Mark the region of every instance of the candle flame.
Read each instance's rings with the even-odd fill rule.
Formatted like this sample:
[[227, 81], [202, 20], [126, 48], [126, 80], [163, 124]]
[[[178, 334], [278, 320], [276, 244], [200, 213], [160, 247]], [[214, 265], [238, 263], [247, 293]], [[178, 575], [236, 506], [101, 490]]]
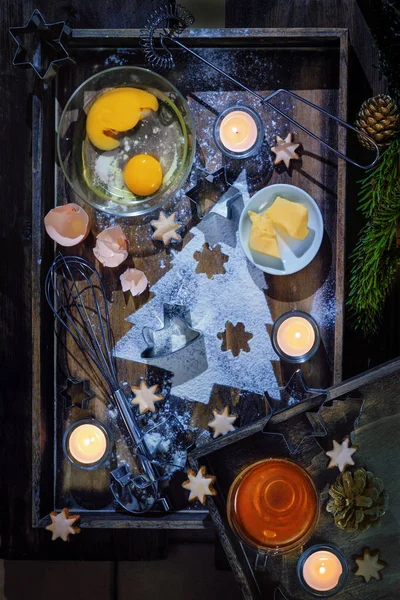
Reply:
[[322, 565], [319, 569], [320, 574], [324, 574], [326, 570], [327, 569], [323, 566]]
[[300, 332], [296, 332], [295, 335], [295, 336], [298, 340], [301, 336], [301, 333]]
[[92, 437], [85, 438], [83, 443], [84, 443], [85, 446], [88, 446], [95, 441], [96, 438], [92, 436]]
[[239, 131], [237, 127], [232, 127], [232, 132], [236, 134], [240, 133], [239, 132]]

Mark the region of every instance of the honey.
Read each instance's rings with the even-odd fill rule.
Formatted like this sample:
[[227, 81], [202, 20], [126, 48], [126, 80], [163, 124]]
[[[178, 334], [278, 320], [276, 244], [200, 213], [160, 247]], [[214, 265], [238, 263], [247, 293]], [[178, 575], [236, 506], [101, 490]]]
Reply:
[[230, 488], [227, 504], [227, 512], [230, 525], [235, 532], [244, 542], [264, 552], [277, 553], [284, 553], [300, 546], [311, 536], [318, 518], [318, 496], [312, 479], [304, 469], [292, 461], [281, 459], [266, 459], [250, 466], [240, 473]]

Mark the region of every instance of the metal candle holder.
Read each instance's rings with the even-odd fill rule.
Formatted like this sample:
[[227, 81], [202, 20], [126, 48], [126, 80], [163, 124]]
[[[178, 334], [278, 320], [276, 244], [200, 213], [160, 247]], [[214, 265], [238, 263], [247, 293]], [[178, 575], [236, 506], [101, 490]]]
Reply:
[[[82, 419], [74, 422], [67, 428], [63, 437], [63, 442], [62, 442], [64, 454], [68, 460], [73, 466], [83, 470], [94, 470], [101, 467], [106, 463], [110, 456], [113, 445], [113, 437], [108, 427], [100, 421], [94, 418], [90, 418], [86, 419]], [[95, 426], [101, 430], [105, 437], [106, 441], [106, 448], [102, 457], [98, 460], [92, 463], [83, 463], [77, 460], [70, 451], [69, 444], [69, 440], [71, 435], [74, 430], [84, 424], [90, 424]]]
[[[318, 349], [321, 341], [320, 331], [317, 323], [311, 315], [303, 311], [297, 310], [292, 310], [283, 314], [277, 319], [273, 325], [271, 333], [271, 340], [273, 348], [280, 358], [288, 363], [297, 364], [303, 363], [309, 360], [314, 356]], [[306, 319], [311, 325], [315, 335], [315, 339], [313, 345], [308, 352], [299, 356], [292, 356], [283, 352], [278, 343], [277, 338], [278, 331], [283, 322], [289, 318], [297, 316]]]
[[[264, 127], [261, 119], [257, 112], [247, 106], [240, 104], [236, 104], [228, 107], [219, 114], [214, 124], [213, 134], [215, 143], [221, 153], [230, 158], [237, 159], [243, 159], [251, 157], [258, 153], [262, 145], [264, 137]], [[226, 148], [221, 139], [220, 132], [221, 122], [233, 111], [239, 111], [247, 113], [255, 122], [257, 129], [257, 138], [253, 145], [247, 150], [237, 152]]]
[[[368, 169], [374, 166], [379, 158], [379, 148], [373, 139], [360, 130], [309, 101], [286, 89], [279, 89], [272, 92], [267, 96], [263, 96], [227, 73], [181, 42], [177, 37], [190, 25], [194, 22], [194, 17], [187, 9], [178, 4], [167, 3], [159, 7], [150, 13], [144, 28], [141, 32], [141, 45], [146, 58], [153, 68], [160, 70], [166, 70], [174, 67], [174, 62], [172, 54], [166, 42], [172, 43], [213, 69], [230, 81], [258, 99], [262, 105], [266, 104], [273, 110], [333, 152], [337, 156], [362, 169]], [[340, 126], [352, 131], [367, 139], [375, 151], [375, 157], [372, 163], [365, 165], [361, 165], [334, 147], [273, 104], [271, 100], [279, 94], [284, 94], [316, 110], [334, 121]]]
[[[335, 546], [331, 544], [318, 544], [307, 549], [300, 557], [297, 564], [297, 575], [302, 588], [309, 594], [318, 598], [328, 598], [334, 596], [342, 590], [347, 580], [349, 572], [347, 561], [341, 551]], [[304, 565], [307, 559], [313, 554], [319, 551], [327, 551], [335, 555], [339, 560], [343, 570], [338, 582], [336, 586], [330, 590], [322, 591], [316, 590], [308, 585], [304, 579], [303, 572]]]

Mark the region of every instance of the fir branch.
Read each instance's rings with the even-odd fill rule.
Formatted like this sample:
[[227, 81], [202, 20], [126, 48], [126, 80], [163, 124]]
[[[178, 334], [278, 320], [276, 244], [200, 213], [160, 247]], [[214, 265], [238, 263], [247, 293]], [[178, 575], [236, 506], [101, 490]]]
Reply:
[[396, 183], [398, 172], [398, 163], [400, 156], [400, 138], [393, 141], [386, 150], [382, 153], [381, 158], [377, 165], [367, 171], [367, 175], [361, 182], [361, 187], [359, 195], [359, 210], [367, 217], [371, 217], [380, 200], [388, 191], [389, 195]]
[[362, 184], [360, 194], [360, 209], [370, 219], [361, 232], [358, 243], [350, 258], [352, 263], [348, 304], [351, 313], [354, 319], [355, 327], [362, 330], [365, 335], [372, 333], [377, 330], [384, 305], [395, 280], [397, 266], [400, 262], [400, 255], [396, 245], [397, 225], [400, 219], [400, 187], [399, 174], [400, 142], [396, 139], [384, 153], [379, 164], [369, 172]]

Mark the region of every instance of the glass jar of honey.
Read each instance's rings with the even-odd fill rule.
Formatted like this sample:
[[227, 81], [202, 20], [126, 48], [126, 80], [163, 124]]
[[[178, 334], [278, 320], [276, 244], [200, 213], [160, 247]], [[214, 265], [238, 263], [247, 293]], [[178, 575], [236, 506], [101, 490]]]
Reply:
[[270, 458], [254, 463], [242, 471], [236, 478], [230, 488], [227, 501], [227, 514], [230, 526], [236, 535], [246, 544], [262, 554], [282, 554], [300, 547], [308, 540], [315, 528], [318, 519], [319, 509], [318, 495], [314, 484], [309, 474], [295, 462], [285, 459]]

